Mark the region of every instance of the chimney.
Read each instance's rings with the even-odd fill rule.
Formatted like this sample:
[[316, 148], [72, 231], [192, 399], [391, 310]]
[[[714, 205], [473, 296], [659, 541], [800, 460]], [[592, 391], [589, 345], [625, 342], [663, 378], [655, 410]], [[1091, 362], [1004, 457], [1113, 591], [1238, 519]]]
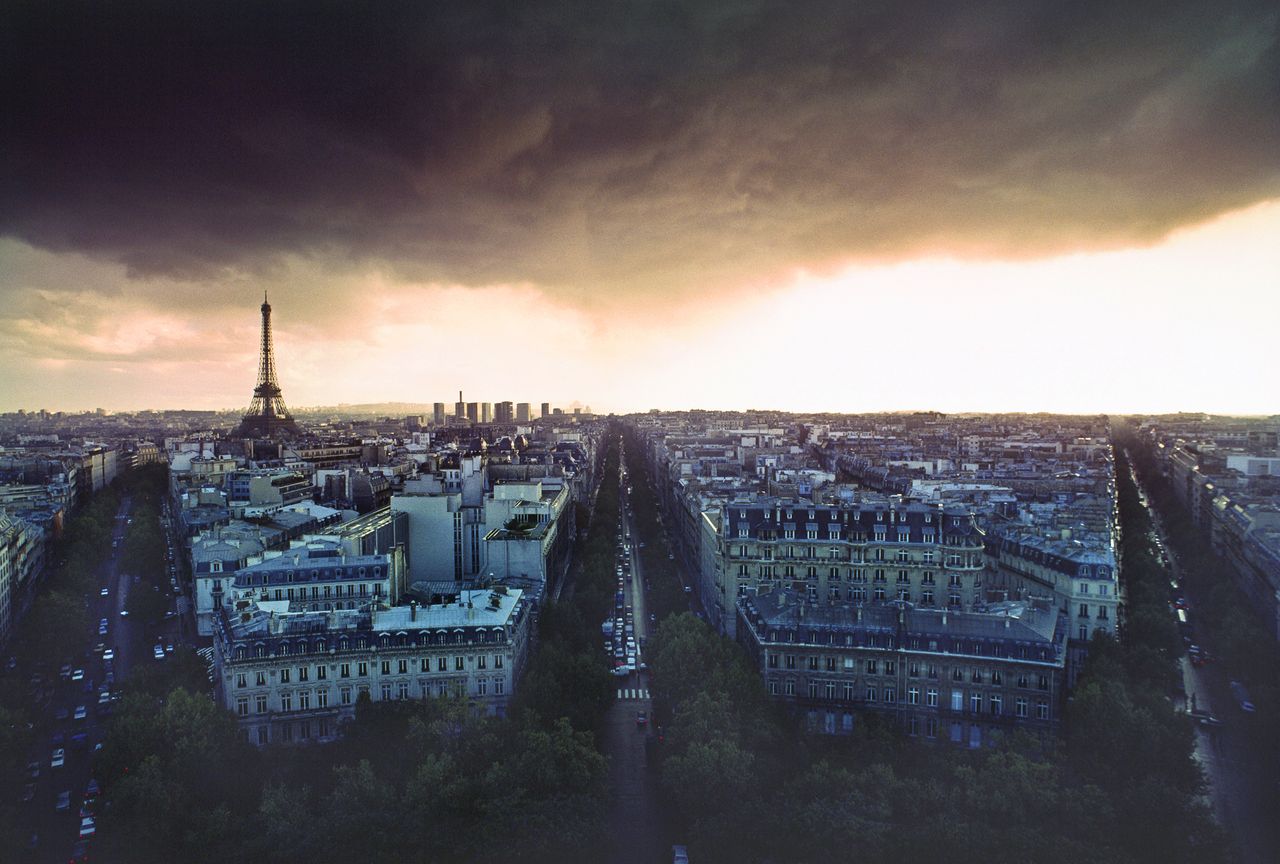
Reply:
[[1009, 629], [1011, 625], [1010, 624], [1010, 616], [1006, 613], [1004, 620], [1004, 625], [1005, 629]]
[[418, 605], [415, 600], [411, 600], [409, 605], [410, 611], [410, 622], [416, 622], [416, 616]]

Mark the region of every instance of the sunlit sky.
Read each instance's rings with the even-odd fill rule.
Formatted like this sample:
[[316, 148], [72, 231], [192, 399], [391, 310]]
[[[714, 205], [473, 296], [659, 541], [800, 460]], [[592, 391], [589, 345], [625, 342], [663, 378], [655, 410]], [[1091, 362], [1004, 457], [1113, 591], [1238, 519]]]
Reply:
[[997, 4], [873, 13], [838, 3], [802, 20], [772, 2], [601, 9], [590, 20], [552, 4], [513, 21], [503, 4], [395, 11], [353, 22], [312, 22], [308, 40], [292, 38], [301, 18], [273, 8], [246, 25], [231, 10], [207, 42], [170, 48], [132, 43], [125, 2], [103, 12], [120, 16], [118, 39], [100, 40], [103, 19], [82, 23], [39, 8], [0, 12], [24, 49], [0, 62], [6, 125], [0, 199], [0, 409], [243, 408], [252, 396], [262, 292], [273, 304], [279, 379], [290, 407], [379, 402], [523, 401], [622, 412], [658, 407], [739, 409], [1277, 413], [1273, 338], [1280, 311], [1280, 74], [1275, 7], [1243, 1], [1210, 12], [1171, 2], [1156, 25], [1121, 9], [1064, 14], [1059, 4]]

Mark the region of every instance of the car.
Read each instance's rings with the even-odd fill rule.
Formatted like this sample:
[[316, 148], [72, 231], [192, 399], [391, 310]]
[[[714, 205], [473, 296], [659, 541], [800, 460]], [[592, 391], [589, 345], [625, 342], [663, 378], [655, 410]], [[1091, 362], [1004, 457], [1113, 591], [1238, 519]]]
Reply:
[[72, 671], [72, 667], [68, 664], [63, 664], [60, 670], [60, 677], [65, 680], [69, 679]]
[[111, 695], [110, 691], [104, 689], [99, 693], [98, 704], [99, 706], [107, 704], [111, 701]]
[[615, 667], [612, 674], [618, 677], [625, 677], [629, 675], [632, 670], [624, 664]]
[[109, 587], [104, 587], [100, 589], [100, 597], [109, 597]]
[[87, 733], [82, 731], [72, 735], [70, 741], [71, 745], [77, 749], [82, 748], [87, 745]]
[[30, 761], [26, 767], [26, 776], [32, 780], [38, 779], [41, 769], [41, 763], [37, 761]]
[[62, 767], [65, 763], [65, 750], [62, 748], [57, 748], [52, 751], [50, 763], [52, 768]]
[[106, 650], [105, 642], [100, 641], [95, 645], [93, 650], [95, 654], [100, 655]]
[[169, 654], [174, 651], [174, 647], [172, 643], [166, 643], [164, 647], [165, 654]]
[[89, 860], [88, 849], [88, 840], [79, 840], [73, 847], [67, 864], [88, 864]]
[[684, 586], [683, 590], [685, 594], [691, 594], [693, 590], [691, 586]]
[[106, 686], [112, 686], [115, 682], [115, 676], [113, 671], [108, 671], [104, 677], [103, 684]]
[[35, 783], [28, 783], [24, 785], [21, 800], [22, 803], [29, 803], [34, 800], [35, 794]]
[[80, 823], [79, 836], [83, 838], [91, 836], [95, 833], [96, 829], [95, 821], [92, 816], [86, 816], [81, 819]]
[[90, 779], [85, 789], [84, 798], [86, 804], [93, 801], [97, 798], [101, 791], [99, 783], [94, 779]]
[[157, 644], [153, 650], [153, 655], [156, 660], [164, 660], [166, 655], [162, 645]]
[[72, 672], [71, 679], [72, 681], [79, 682], [84, 679], [85, 673], [82, 668], [77, 668]]
[[55, 710], [54, 715], [55, 720], [60, 722], [68, 719], [69, 713], [67, 709], [61, 707]]
[[87, 710], [85, 705], [79, 705], [74, 709], [73, 719], [77, 721], [85, 720], [87, 716]]
[[1250, 698], [1249, 694], [1242, 683], [1238, 681], [1231, 681], [1229, 687], [1241, 710], [1247, 713], [1254, 713], [1256, 709]]
[[128, 617], [129, 613], [127, 609], [122, 609], [119, 613], [121, 617]]
[[60, 812], [68, 810], [70, 807], [70, 796], [71, 794], [69, 790], [65, 790], [59, 793], [58, 793], [55, 805], [55, 809]]
[[635, 716], [635, 720], [637, 727], [645, 727], [647, 724], [647, 715], [645, 711], [638, 711]]
[[99, 627], [107, 627], [109, 623], [107, 617], [100, 618]]
[[1184, 597], [1178, 596], [1180, 597], [1175, 598], [1174, 603], [1175, 608], [1180, 609], [1186, 610], [1190, 608], [1188, 603]]
[[103, 653], [102, 658], [104, 662], [111, 662], [115, 659], [114, 649], [106, 649]]
[[1223, 721], [1212, 714], [1204, 714], [1196, 717], [1198, 723], [1203, 726], [1213, 728], [1219, 727], [1223, 725]]

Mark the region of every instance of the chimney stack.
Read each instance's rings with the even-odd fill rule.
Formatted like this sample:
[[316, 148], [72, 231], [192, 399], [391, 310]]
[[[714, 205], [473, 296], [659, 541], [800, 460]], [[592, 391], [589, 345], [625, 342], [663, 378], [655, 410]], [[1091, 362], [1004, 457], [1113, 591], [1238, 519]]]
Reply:
[[410, 611], [410, 622], [416, 622], [416, 616], [418, 605], [416, 600], [411, 600], [409, 605]]

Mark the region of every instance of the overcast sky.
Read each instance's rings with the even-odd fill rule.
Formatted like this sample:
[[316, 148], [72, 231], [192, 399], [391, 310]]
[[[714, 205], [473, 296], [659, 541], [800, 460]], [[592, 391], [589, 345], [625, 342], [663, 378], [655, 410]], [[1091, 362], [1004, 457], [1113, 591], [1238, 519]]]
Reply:
[[1277, 412], [1273, 342], [1280, 311], [1280, 52], [1275, 2], [597, 3], [39, 2], [0, 6], [0, 410], [243, 406], [252, 394], [261, 293], [271, 292], [281, 386], [290, 406], [376, 401], [531, 400], [623, 411], [659, 407], [762, 407], [855, 411], [879, 409]]

